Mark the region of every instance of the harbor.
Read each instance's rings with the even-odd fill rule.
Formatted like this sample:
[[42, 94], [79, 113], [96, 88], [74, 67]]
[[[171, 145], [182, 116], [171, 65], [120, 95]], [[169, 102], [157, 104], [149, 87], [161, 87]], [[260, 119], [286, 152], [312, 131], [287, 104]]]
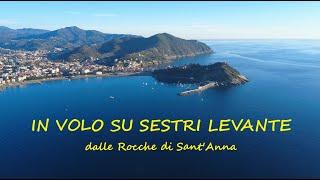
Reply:
[[184, 91], [178, 94], [178, 95], [183, 96], [185, 96], [197, 93], [201, 93], [201, 92], [210, 88], [213, 88], [218, 86], [218, 83], [216, 82], [212, 82], [205, 85], [201, 86], [200, 86], [196, 89], [195, 89]]

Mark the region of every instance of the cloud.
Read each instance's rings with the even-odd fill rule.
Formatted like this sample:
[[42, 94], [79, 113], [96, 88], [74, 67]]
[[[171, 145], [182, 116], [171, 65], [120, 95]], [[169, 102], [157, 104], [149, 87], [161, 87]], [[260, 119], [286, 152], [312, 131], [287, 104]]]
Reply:
[[103, 13], [96, 13], [98, 14], [93, 14], [93, 16], [98, 17], [112, 17], [119, 16], [117, 14]]
[[14, 25], [19, 24], [14, 20], [4, 19], [0, 19], [0, 25]]

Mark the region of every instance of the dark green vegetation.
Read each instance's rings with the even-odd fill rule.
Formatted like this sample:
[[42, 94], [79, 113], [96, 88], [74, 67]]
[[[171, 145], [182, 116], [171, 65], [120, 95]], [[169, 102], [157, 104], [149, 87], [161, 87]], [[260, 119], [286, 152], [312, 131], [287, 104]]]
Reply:
[[184, 57], [210, 53], [214, 52], [208, 46], [203, 43], [193, 40], [186, 40], [178, 38], [166, 33], [162, 33], [147, 38], [141, 37], [132, 37], [116, 38], [112, 40], [106, 42], [100, 45], [94, 46], [82, 46], [73, 50], [67, 51], [61, 53], [59, 59], [75, 60], [76, 59], [81, 61], [89, 57], [98, 58], [97, 63], [102, 64], [112, 64], [118, 61], [126, 60], [135, 61], [152, 62], [156, 63], [160, 61], [165, 62], [170, 60], [179, 58]]
[[207, 65], [192, 64], [181, 67], [176, 67], [156, 70], [152, 73], [155, 78], [159, 81], [169, 83], [176, 83], [195, 84], [204, 85], [212, 82], [216, 82], [218, 86], [226, 86], [244, 84], [242, 83], [248, 82], [247, 78], [239, 73], [236, 69], [232, 68], [231, 66], [224, 62], [218, 62], [213, 64]]

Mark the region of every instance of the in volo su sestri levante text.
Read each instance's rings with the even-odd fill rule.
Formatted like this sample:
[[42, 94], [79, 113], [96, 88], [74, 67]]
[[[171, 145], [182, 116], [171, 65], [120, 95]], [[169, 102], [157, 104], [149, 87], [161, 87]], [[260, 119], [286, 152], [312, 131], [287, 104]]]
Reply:
[[44, 120], [32, 120], [32, 132], [48, 132], [52, 125], [57, 130], [61, 132], [64, 131], [72, 132], [83, 131], [99, 132], [106, 130], [113, 133], [122, 132], [128, 132], [137, 129], [140, 133], [151, 132], [158, 132], [165, 133], [170, 131], [177, 132], [193, 132], [206, 131], [211, 133], [216, 132], [287, 132], [291, 131], [291, 125], [292, 119], [270, 119], [266, 118], [261, 120], [241, 119], [237, 120], [231, 119], [225, 119], [215, 120], [211, 119], [207, 120], [177, 119], [173, 120], [167, 119], [142, 119], [137, 121], [132, 119], [118, 119], [110, 120], [96, 119], [91, 121], [87, 121], [84, 119], [77, 118], [60, 120], [48, 118]]

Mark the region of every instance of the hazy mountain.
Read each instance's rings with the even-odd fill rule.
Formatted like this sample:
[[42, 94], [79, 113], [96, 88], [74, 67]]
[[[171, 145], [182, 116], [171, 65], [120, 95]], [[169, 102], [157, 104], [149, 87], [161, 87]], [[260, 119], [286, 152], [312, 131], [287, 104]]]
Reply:
[[4, 42], [13, 39], [24, 37], [32, 35], [36, 35], [41, 34], [47, 32], [48, 32], [48, 30], [38, 29], [27, 28], [19, 29], [12, 29], [4, 26], [0, 26], [0, 42]]
[[30, 36], [21, 36], [13, 39], [7, 42], [0, 44], [1, 47], [12, 49], [36, 50], [43, 49], [48, 50], [52, 50], [56, 48], [69, 49], [75, 48], [84, 45], [89, 45], [100, 44], [104, 42], [108, 41], [114, 38], [118, 38], [123, 37], [130, 36], [132, 35], [116, 34], [106, 34], [98, 31], [92, 30], [84, 30], [74, 26], [71, 27], [68, 27], [56, 30], [43, 33], [33, 34], [28, 35]]

